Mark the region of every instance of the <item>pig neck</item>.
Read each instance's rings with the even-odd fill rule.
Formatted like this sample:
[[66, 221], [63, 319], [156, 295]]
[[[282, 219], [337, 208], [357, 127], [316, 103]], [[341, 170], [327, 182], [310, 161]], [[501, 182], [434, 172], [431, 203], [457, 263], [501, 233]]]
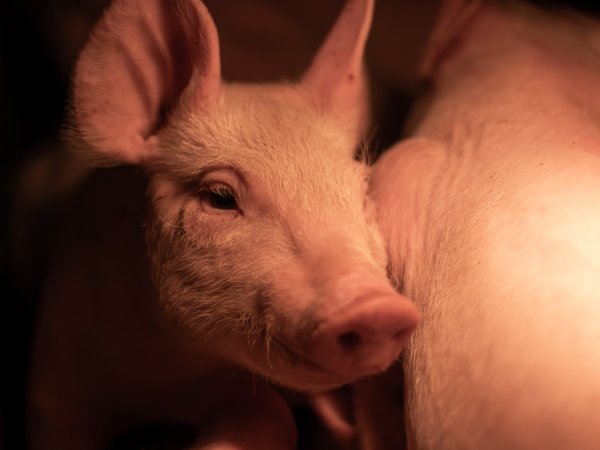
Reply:
[[[447, 238], [447, 229], [452, 228], [446, 215], [463, 207], [460, 203], [472, 199], [470, 186], [497, 189], [499, 185], [488, 170], [493, 167], [511, 182], [511, 164], [527, 158], [559, 159], [579, 150], [600, 156], [600, 27], [590, 19], [571, 14], [552, 14], [524, 5], [497, 6], [490, 2], [481, 7], [456, 39], [448, 45], [436, 62], [431, 78], [431, 92], [415, 109], [409, 133], [418, 144], [406, 167], [428, 168], [416, 178], [407, 173], [404, 215], [397, 220], [408, 226], [406, 243], [393, 267], [408, 294], [412, 296], [412, 289], [419, 286], [418, 274], [435, 264], [436, 244]], [[477, 180], [485, 175], [489, 180]], [[423, 143], [429, 143], [425, 152]]]

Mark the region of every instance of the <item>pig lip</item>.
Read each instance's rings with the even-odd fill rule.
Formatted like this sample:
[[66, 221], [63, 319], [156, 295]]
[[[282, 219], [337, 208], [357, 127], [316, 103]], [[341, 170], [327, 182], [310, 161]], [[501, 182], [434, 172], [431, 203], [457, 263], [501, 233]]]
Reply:
[[299, 350], [296, 349], [289, 345], [283, 340], [275, 336], [271, 336], [271, 340], [276, 344], [278, 350], [284, 354], [286, 361], [295, 366], [300, 365], [306, 366], [308, 368], [317, 370], [323, 372], [332, 372], [322, 367], [316, 362]]
[[309, 357], [299, 350], [295, 349], [284, 341], [272, 335], [271, 337], [272, 342], [276, 344], [277, 349], [285, 356], [285, 359], [294, 370], [298, 369], [298, 375], [312, 375], [319, 379], [321, 384], [329, 388], [343, 385], [354, 381], [367, 375], [367, 374], [348, 373], [347, 374], [336, 372], [324, 367]]
[[[347, 379], [348, 376], [335, 372], [322, 366], [318, 363], [307, 356], [301, 351], [296, 349], [287, 343], [282, 339], [275, 336], [271, 336], [271, 340], [275, 344], [278, 351], [283, 358], [285, 363], [289, 364], [290, 367], [297, 367], [299, 366], [312, 372], [319, 372], [325, 375], [334, 377]], [[352, 377], [353, 380], [356, 377]]]

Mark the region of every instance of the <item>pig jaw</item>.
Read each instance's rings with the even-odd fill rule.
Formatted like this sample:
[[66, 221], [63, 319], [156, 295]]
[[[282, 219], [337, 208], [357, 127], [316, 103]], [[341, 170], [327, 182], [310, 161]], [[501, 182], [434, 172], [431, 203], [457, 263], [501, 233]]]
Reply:
[[[342, 124], [328, 123], [297, 97], [278, 99], [286, 90], [276, 89], [274, 94], [248, 96], [237, 91], [223, 97], [220, 110], [174, 121], [185, 129], [170, 128], [156, 141], [160, 152], [167, 154], [150, 186], [156, 210], [149, 222], [148, 233], [155, 278], [165, 307], [188, 334], [196, 337], [197, 352], [219, 355], [283, 385], [304, 390], [323, 390], [381, 371], [395, 361], [418, 319], [413, 305], [394, 292], [384, 274], [385, 259], [381, 237], [366, 208], [365, 168], [351, 159], [352, 147]], [[214, 210], [199, 193], [203, 180], [217, 175], [237, 189], [238, 210]], [[224, 122], [229, 126], [226, 134], [221, 130]]]

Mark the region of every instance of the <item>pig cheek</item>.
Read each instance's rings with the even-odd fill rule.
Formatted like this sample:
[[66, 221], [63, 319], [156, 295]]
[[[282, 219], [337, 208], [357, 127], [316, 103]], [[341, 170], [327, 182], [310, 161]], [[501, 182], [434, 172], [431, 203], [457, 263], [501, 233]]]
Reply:
[[272, 281], [265, 287], [264, 294], [259, 300], [259, 308], [266, 324], [268, 333], [271, 337], [278, 338], [298, 349], [300, 349], [313, 331], [316, 325], [315, 321], [310, 319], [314, 316], [316, 303], [310, 300], [316, 298], [316, 293], [313, 288], [308, 274], [301, 265], [291, 260], [285, 260], [268, 278]]
[[277, 344], [273, 339], [287, 342], [297, 349], [314, 328], [306, 318], [311, 316], [307, 303], [315, 294], [309, 291], [310, 284], [305, 270], [295, 264], [287, 246], [275, 227], [265, 223], [250, 223], [233, 226], [229, 222], [212, 218], [208, 219], [188, 201], [164, 197], [162, 202], [186, 205], [180, 212], [170, 204], [157, 203], [155, 213], [148, 222], [148, 238], [155, 282], [159, 290], [162, 304], [168, 315], [180, 328], [198, 344], [200, 350], [213, 352], [269, 376], [271, 365], [284, 359], [286, 366], [295, 364], [284, 355], [268, 356]]
[[201, 214], [188, 208], [188, 212], [180, 213], [181, 217], [173, 222], [154, 216], [149, 220], [148, 231], [149, 250], [154, 271], [154, 280], [159, 290], [162, 304], [168, 314], [179, 326], [187, 334], [199, 343], [207, 345], [219, 341], [224, 345], [237, 335], [251, 333], [247, 330], [256, 329], [251, 310], [247, 307], [257, 292], [248, 275], [243, 273], [239, 264], [241, 249], [234, 244], [240, 240], [240, 236], [231, 236], [236, 232], [224, 232], [222, 223], [200, 218]]

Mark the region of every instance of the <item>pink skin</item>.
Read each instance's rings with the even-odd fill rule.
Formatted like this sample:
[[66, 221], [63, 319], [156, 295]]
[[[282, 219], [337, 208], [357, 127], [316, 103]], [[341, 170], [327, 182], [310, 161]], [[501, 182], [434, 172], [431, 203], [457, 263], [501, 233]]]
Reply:
[[550, 13], [523, 5], [448, 1], [423, 68], [433, 81], [433, 95], [417, 109], [411, 138], [397, 144], [377, 162], [373, 174], [372, 194], [380, 208], [380, 224], [386, 237], [393, 271], [406, 295], [417, 303], [424, 319], [407, 350], [404, 361], [406, 422], [410, 449], [476, 449], [597, 448], [599, 440], [600, 356], [597, 345], [600, 340], [600, 180], [600, 23], [568, 12]]
[[[66, 214], [64, 234], [58, 244], [44, 295], [33, 360], [31, 423], [32, 449], [100, 449], [127, 427], [150, 420], [176, 420], [199, 426], [198, 449], [293, 449], [296, 439], [290, 412], [268, 382], [304, 392], [322, 392], [385, 370], [396, 360], [418, 321], [416, 309], [406, 298], [396, 293], [386, 278], [385, 250], [366, 193], [367, 168], [352, 158], [365, 132], [367, 112], [361, 59], [371, 17], [371, 1], [349, 0], [332, 30], [298, 84], [232, 85], [221, 81], [217, 32], [207, 9], [198, 1], [116, 0], [102, 18], [77, 63], [73, 88], [73, 136], [81, 155], [97, 165], [127, 164], [140, 166], [145, 179], [124, 169], [98, 172], [89, 181]], [[257, 428], [264, 431], [254, 438], [248, 436]]]

